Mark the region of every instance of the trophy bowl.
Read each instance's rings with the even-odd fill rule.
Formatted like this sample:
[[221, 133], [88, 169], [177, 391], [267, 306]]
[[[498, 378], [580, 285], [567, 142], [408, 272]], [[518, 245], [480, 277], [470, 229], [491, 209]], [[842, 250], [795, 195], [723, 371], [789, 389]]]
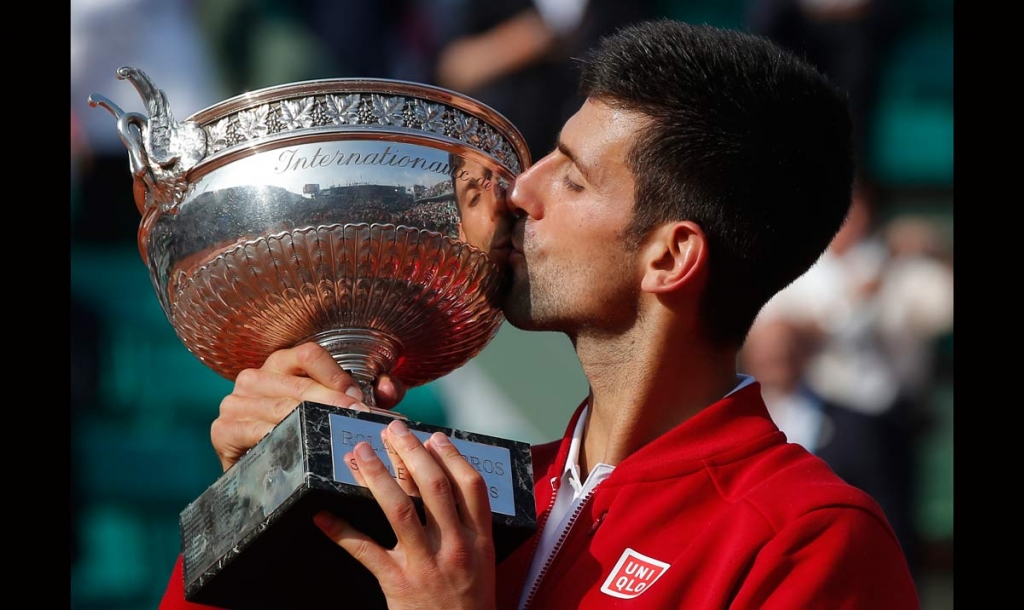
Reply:
[[[139, 69], [123, 66], [116, 75], [136, 87], [147, 113], [126, 112], [106, 97], [94, 93], [88, 103], [110, 110], [128, 154], [135, 203], [140, 213], [138, 247], [165, 315], [186, 348], [213, 371], [232, 381], [244, 369], [261, 367], [271, 352], [311, 341], [319, 342], [362, 387], [365, 403], [374, 408], [373, 385], [386, 372], [412, 387], [436, 380], [464, 364], [488, 345], [503, 321], [500, 304], [507, 278], [512, 220], [505, 204], [507, 187], [532, 160], [520, 132], [495, 110], [455, 92], [417, 83], [383, 79], [324, 79], [275, 86], [236, 96], [176, 122], [165, 94]], [[305, 402], [180, 513], [184, 589], [187, 600], [235, 608], [304, 607], [338, 595], [330, 583], [345, 574], [349, 599], [370, 608], [384, 605], [372, 576], [313, 526], [312, 514], [331, 509], [384, 544], [394, 544], [393, 533], [368, 489], [357, 484], [341, 458], [358, 439], [369, 440], [387, 464], [378, 431], [390, 420], [377, 408], [368, 413]], [[536, 529], [528, 444], [410, 421], [410, 428], [422, 438], [443, 430], [486, 479], [495, 521], [495, 543], [499, 560]]]
[[176, 122], [164, 95], [141, 70], [124, 66], [116, 75], [136, 86], [149, 114], [127, 113], [103, 96], [91, 95], [90, 104], [110, 109], [129, 154], [136, 203], [142, 216], [137, 239], [162, 309], [185, 347], [212, 370], [231, 380], [244, 368], [258, 368], [273, 351], [315, 340], [358, 380], [372, 407], [372, 382], [383, 373], [394, 374], [410, 388], [437, 379], [466, 363], [491, 340], [504, 320], [499, 307], [507, 266], [511, 222], [503, 201], [510, 181], [531, 162], [519, 131], [496, 111], [458, 93], [417, 83], [378, 79], [327, 79], [276, 86], [233, 97]]

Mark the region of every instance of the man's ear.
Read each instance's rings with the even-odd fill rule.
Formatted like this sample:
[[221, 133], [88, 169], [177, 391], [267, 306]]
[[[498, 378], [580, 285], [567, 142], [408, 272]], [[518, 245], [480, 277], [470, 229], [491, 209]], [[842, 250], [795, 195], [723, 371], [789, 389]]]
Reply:
[[691, 221], [679, 221], [666, 224], [656, 229], [642, 247], [644, 270], [641, 289], [646, 292], [659, 294], [672, 293], [688, 287], [692, 288], [699, 279], [705, 276], [708, 263], [708, 246], [706, 238], [700, 227]]

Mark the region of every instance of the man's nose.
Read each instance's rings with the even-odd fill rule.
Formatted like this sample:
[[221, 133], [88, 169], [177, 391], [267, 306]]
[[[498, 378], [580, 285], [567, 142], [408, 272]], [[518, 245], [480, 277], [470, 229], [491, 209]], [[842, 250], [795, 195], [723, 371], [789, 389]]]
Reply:
[[506, 200], [508, 208], [514, 217], [529, 216], [536, 218], [540, 210], [540, 206], [537, 194], [537, 182], [539, 177], [538, 168], [541, 164], [535, 164], [517, 176], [510, 186]]

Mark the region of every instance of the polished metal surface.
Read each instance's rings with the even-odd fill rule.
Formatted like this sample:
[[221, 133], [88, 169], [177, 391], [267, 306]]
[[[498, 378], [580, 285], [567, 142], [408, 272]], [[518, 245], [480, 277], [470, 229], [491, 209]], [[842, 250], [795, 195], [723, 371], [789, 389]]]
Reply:
[[135, 202], [140, 211], [139, 246], [164, 313], [187, 348], [214, 371], [232, 380], [242, 369], [259, 367], [274, 350], [316, 340], [365, 386], [387, 371], [412, 387], [441, 377], [477, 355], [496, 333], [503, 319], [498, 305], [506, 278], [510, 223], [504, 200], [509, 183], [530, 163], [529, 153], [517, 129], [492, 109], [454, 92], [415, 83], [380, 79], [331, 79], [288, 84], [239, 95], [203, 110], [180, 122], [174, 119], [165, 96], [140, 69], [125, 67], [116, 76], [133, 84], [145, 102], [148, 114], [125, 112], [103, 95], [92, 95], [90, 103], [111, 111], [128, 152]]

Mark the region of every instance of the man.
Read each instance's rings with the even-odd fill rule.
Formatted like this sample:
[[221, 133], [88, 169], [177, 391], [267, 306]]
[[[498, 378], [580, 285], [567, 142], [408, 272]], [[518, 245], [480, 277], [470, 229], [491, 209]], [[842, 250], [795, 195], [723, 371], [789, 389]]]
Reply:
[[[765, 301], [811, 266], [837, 232], [849, 207], [853, 171], [849, 115], [841, 98], [816, 70], [764, 40], [738, 33], [662, 20], [632, 26], [603, 41], [583, 64], [582, 89], [588, 100], [563, 128], [556, 149], [518, 177], [507, 202], [518, 218], [513, 228], [512, 281], [504, 309], [509, 322], [523, 329], [564, 332], [573, 343], [591, 387], [559, 442], [536, 447], [533, 454], [539, 530], [495, 570], [491, 518], [482, 480], [441, 434], [422, 444], [396, 419], [383, 434], [413, 483], [402, 488], [364, 443], [347, 458], [388, 515], [399, 542], [387, 550], [331, 514], [316, 515], [321, 530], [375, 573], [393, 608], [527, 608], [844, 609], [918, 608], [917, 594], [899, 543], [874, 500], [837, 478], [819, 458], [788, 442], [769, 417], [756, 380], [737, 375], [736, 355], [753, 320]], [[302, 400], [359, 408], [354, 382], [316, 345], [274, 352], [261, 369], [242, 372], [212, 428], [213, 444], [227, 468]], [[380, 404], [400, 397], [400, 385], [386, 378], [378, 388]], [[422, 526], [407, 494], [420, 494], [428, 515]], [[172, 579], [165, 608], [186, 608]]]

